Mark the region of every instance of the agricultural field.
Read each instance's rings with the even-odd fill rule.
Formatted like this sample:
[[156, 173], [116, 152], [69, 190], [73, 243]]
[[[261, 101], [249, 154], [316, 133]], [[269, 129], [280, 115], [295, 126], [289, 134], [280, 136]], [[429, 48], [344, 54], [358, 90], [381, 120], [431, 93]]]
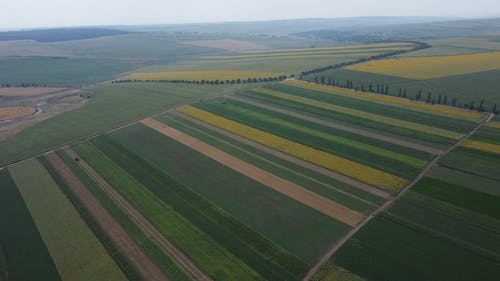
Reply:
[[[472, 38], [439, 38], [428, 36], [421, 41], [400, 41], [385, 33], [359, 36], [359, 27], [344, 31], [313, 31], [290, 35], [230, 32], [231, 25], [215, 24], [201, 27], [193, 23], [180, 32], [176, 25], [138, 26], [107, 36], [73, 37], [52, 40], [57, 34], [28, 41], [0, 41], [0, 280], [104, 280], [158, 281], [273, 280], [349, 281], [384, 280], [497, 280], [500, 272], [500, 119], [489, 112], [496, 112], [500, 51], [498, 38], [485, 36]], [[375, 31], [370, 18], [359, 24]], [[289, 23], [278, 21], [275, 28], [282, 30]]]
[[[416, 280], [471, 279], [494, 280], [499, 273], [500, 263], [500, 247], [498, 234], [500, 229], [500, 204], [500, 179], [497, 175], [500, 167], [497, 154], [476, 143], [475, 139], [481, 138], [485, 141], [491, 133], [490, 129], [495, 126], [494, 120], [482, 127], [468, 140], [443, 158], [435, 167], [392, 207], [381, 214], [355, 235], [333, 256], [330, 262], [368, 280]], [[385, 236], [389, 234], [399, 238], [388, 243]]]
[[134, 73], [122, 79], [143, 80], [186, 80], [190, 81], [213, 80], [211, 81], [218, 80], [224, 81], [237, 80], [245, 80], [255, 78], [262, 78], [275, 77], [287, 75], [283, 73], [271, 72], [245, 71], [179, 71], [175, 72], [160, 72], [138, 73]]
[[308, 76], [305, 78], [310, 81], [331, 79], [343, 86], [348, 80], [352, 84], [352, 88], [368, 90], [371, 85], [374, 91], [380, 86], [384, 87], [384, 94], [403, 97], [413, 100], [417, 99], [434, 104], [443, 104], [476, 109], [480, 111], [495, 111], [500, 101], [494, 85], [499, 73], [500, 65], [500, 56], [498, 51], [491, 51], [468, 54], [454, 55], [436, 55], [409, 57], [399, 57], [383, 60], [378, 60]]

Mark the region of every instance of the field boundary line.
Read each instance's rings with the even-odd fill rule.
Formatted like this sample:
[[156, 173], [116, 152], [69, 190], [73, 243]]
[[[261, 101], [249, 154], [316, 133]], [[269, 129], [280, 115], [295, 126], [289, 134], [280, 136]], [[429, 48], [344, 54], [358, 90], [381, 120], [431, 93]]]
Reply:
[[353, 187], [371, 194], [387, 199], [391, 197], [391, 194], [383, 190], [336, 172], [322, 167], [307, 161], [300, 159], [296, 157], [274, 149], [245, 138], [197, 119], [178, 111], [174, 111], [175, 114], [194, 123], [214, 131], [228, 137], [261, 150], [279, 158], [289, 161], [329, 177], [343, 182], [352, 186]]
[[109, 212], [97, 199], [91, 191], [85, 185], [73, 172], [55, 152], [45, 155], [46, 158], [64, 180], [83, 206], [91, 215], [116, 246], [127, 258], [141, 275], [146, 279], [158, 280], [171, 280], [143, 250]]
[[[293, 170], [278, 163], [274, 162], [256, 154], [249, 151], [243, 148], [241, 148], [231, 143], [217, 137], [209, 133], [202, 131], [187, 124], [167, 117], [170, 120], [175, 122], [180, 123], [184, 126], [196, 131], [199, 133], [207, 136], [225, 144], [238, 150], [248, 154], [260, 160], [276, 166], [281, 168], [289, 172], [315, 182], [329, 189], [331, 189], [350, 197], [361, 201], [372, 206], [379, 206], [376, 204], [368, 201], [355, 195], [349, 193], [338, 188], [334, 186], [315, 179], [301, 173]], [[179, 114], [178, 116], [182, 118]]]
[[379, 214], [387, 210], [409, 190], [413, 187], [444, 157], [453, 150], [462, 144], [475, 133], [485, 124], [491, 120], [495, 115], [491, 113], [484, 118], [468, 133], [461, 138], [453, 145], [438, 155], [430, 162], [427, 165], [414, 179], [395, 196], [386, 202], [366, 217], [365, 220], [352, 229], [345, 235], [334, 243], [317, 261], [311, 268], [302, 280], [303, 281], [309, 281], [320, 268], [324, 264], [353, 236], [363, 227]]
[[303, 114], [274, 106], [268, 105], [241, 97], [237, 96], [229, 96], [224, 96], [224, 97], [237, 101], [258, 107], [283, 114], [301, 119], [332, 128], [337, 129], [359, 135], [391, 143], [405, 147], [425, 152], [436, 155], [442, 152], [442, 150], [436, 149], [426, 146], [391, 137], [367, 131], [360, 129], [353, 128], [348, 126], [339, 124]]
[[150, 236], [165, 253], [174, 258], [177, 263], [187, 272], [191, 274], [197, 280], [212, 281], [212, 278], [210, 277], [195, 265], [195, 263], [173, 244], [146, 218], [113, 187], [103, 178], [84, 160], [73, 150], [70, 147], [65, 150], [73, 157], [79, 159], [78, 163], [84, 168], [89, 175], [93, 178], [116, 204], [120, 206], [138, 226]]
[[353, 227], [363, 220], [365, 215], [349, 208], [335, 201], [313, 192], [294, 183], [261, 169], [197, 139], [180, 131], [153, 119], [146, 119], [141, 122], [146, 126], [192, 149], [229, 168], [261, 184], [324, 214], [336, 220]]

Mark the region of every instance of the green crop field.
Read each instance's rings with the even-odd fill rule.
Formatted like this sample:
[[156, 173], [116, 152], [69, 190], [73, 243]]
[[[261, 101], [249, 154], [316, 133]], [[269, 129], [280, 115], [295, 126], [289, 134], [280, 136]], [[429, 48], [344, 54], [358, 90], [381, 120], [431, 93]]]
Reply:
[[[80, 155], [87, 161], [113, 186], [127, 199], [131, 201], [138, 210], [150, 219], [160, 232], [173, 241], [210, 275], [221, 280], [231, 280], [237, 276], [246, 276], [250, 279], [258, 279], [259, 275], [234, 256], [186, 219], [166, 204], [134, 178], [90, 143], [83, 143], [76, 147]], [[203, 253], [210, 252], [210, 257]]]
[[231, 250], [235, 255], [268, 279], [291, 279], [296, 279], [306, 270], [306, 264], [285, 250], [243, 224], [229, 214], [195, 193], [181, 183], [170, 177], [166, 173], [133, 154], [122, 146], [106, 138], [96, 139], [96, 145], [109, 156], [123, 167], [132, 175], [139, 180], [160, 199], [181, 214], [227, 249]]
[[321, 195], [343, 204], [352, 209], [363, 212], [368, 212], [381, 202], [382, 198], [375, 196], [329, 177], [322, 176], [316, 172], [300, 166], [290, 161], [280, 158], [234, 139], [228, 137], [209, 129], [174, 115], [163, 115], [157, 118], [162, 122], [209, 144], [258, 167], [266, 170], [276, 175], [289, 180], [314, 192]]
[[[111, 134], [112, 139], [164, 170], [172, 177], [207, 199], [238, 219], [242, 222], [310, 264], [325, 247], [347, 230], [348, 226], [336, 221], [322, 214], [264, 186], [188, 148], [177, 142], [141, 125], [136, 125]], [[148, 146], [141, 145], [145, 141], [149, 142]], [[284, 236], [284, 232], [296, 234]]]
[[143, 83], [125, 85], [109, 84], [100, 85], [95, 89], [96, 95], [81, 108], [61, 114], [37, 124], [24, 130], [19, 134], [0, 143], [0, 164], [4, 164], [44, 151], [61, 144], [83, 138], [89, 135], [100, 133], [104, 131], [147, 116], [159, 112], [164, 111], [177, 105], [213, 97], [222, 94], [224, 90], [230, 89], [230, 86], [213, 86], [207, 87], [192, 85], [153, 83], [141, 84]]
[[[0, 259], [4, 264], [0, 264], [0, 274], [1, 280], [62, 280], [33, 220], [14, 182], [11, 178], [8, 170], [4, 169], [0, 173]], [[4, 278], [8, 276], [9, 279]]]
[[[380, 143], [376, 146], [366, 143], [366, 138], [353, 136], [352, 134], [345, 134], [342, 138], [342, 133], [320, 125], [298, 119], [285, 116], [270, 112], [229, 100], [215, 100], [209, 102], [197, 104], [195, 106], [259, 129], [278, 135], [299, 143], [313, 147], [356, 161], [402, 176], [406, 176], [410, 177], [415, 175], [421, 167], [425, 166], [425, 160], [394, 152], [399, 150], [393, 146], [393, 150], [389, 151], [389, 144], [385, 144], [385, 149]], [[414, 152], [420, 154], [420, 158], [431, 158], [423, 153]], [[405, 148], [400, 149], [406, 152]]]
[[70, 202], [64, 195], [45, 168], [37, 160], [33, 159], [11, 167], [9, 170], [25, 202], [45, 244], [46, 245], [62, 279], [91, 280], [127, 280], [123, 274], [81, 218]]

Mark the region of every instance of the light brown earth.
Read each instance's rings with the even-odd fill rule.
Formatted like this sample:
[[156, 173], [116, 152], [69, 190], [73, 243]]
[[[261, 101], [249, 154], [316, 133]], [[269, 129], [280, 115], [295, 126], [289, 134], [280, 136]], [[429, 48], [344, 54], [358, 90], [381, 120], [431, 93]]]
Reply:
[[180, 43], [202, 47], [206, 47], [222, 49], [234, 52], [245, 52], [263, 50], [267, 50], [272, 49], [271, 47], [251, 42], [238, 40], [226, 39], [222, 39], [218, 40], [201, 40], [180, 42]]
[[368, 137], [379, 140], [425, 152], [435, 155], [439, 154], [441, 150], [422, 145], [387, 136], [351, 127], [320, 119], [306, 115], [296, 112], [254, 101], [245, 98], [234, 96], [229, 96], [229, 95], [225, 97], [228, 98], [245, 103], [251, 105], [287, 115], [322, 125], [332, 128]]
[[21, 106], [17, 107], [0, 107], [0, 121], [15, 119], [24, 117], [29, 116], [35, 113], [36, 112], [36, 108], [31, 106]]
[[50, 163], [56, 168], [58, 172], [68, 184], [78, 199], [97, 222], [101, 228], [113, 242], [123, 255], [124, 254], [140, 275], [146, 280], [170, 280], [153, 261], [146, 255], [142, 249], [100, 203], [83, 183], [77, 178], [66, 164], [62, 160], [58, 155], [52, 152], [46, 156]]
[[[185, 254], [174, 246], [167, 238], [136, 209], [113, 187], [103, 178], [87, 163], [76, 152], [69, 148], [67, 148], [68, 153], [73, 157], [79, 159], [79, 163], [86, 171], [99, 185], [108, 195], [123, 211], [127, 213], [132, 220], [146, 233], [147, 233], [166, 254], [174, 258], [176, 261], [186, 272], [191, 274], [196, 280], [211, 281], [212, 279], [205, 273], [196, 266], [194, 262], [189, 259]], [[144, 279], [147, 280], [157, 280], [155, 279]]]
[[8, 96], [13, 97], [24, 96], [22, 97], [28, 96], [32, 96], [48, 94], [52, 93], [59, 92], [66, 90], [66, 88], [52, 87], [10, 87], [8, 88], [0, 88], [0, 96]]
[[177, 111], [173, 112], [179, 116], [194, 123], [209, 129], [240, 142], [254, 147], [265, 152], [277, 157], [281, 158], [329, 177], [343, 182], [348, 184], [351, 186], [386, 199], [390, 198], [392, 195], [385, 191], [343, 175], [322, 167], [285, 153], [268, 147], [240, 136], [211, 125]]
[[302, 203], [324, 214], [353, 227], [357, 225], [364, 217], [364, 215], [345, 206], [308, 190], [289, 181], [261, 169], [243, 161], [227, 153], [209, 145], [201, 141], [151, 118], [148, 118], [141, 121], [141, 123], [171, 138], [236, 171], [260, 183]]

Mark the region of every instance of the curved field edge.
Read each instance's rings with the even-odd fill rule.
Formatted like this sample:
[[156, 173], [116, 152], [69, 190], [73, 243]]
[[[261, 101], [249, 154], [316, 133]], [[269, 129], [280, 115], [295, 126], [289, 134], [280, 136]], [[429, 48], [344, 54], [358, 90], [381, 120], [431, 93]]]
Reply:
[[0, 280], [32, 280], [36, 281], [51, 280], [62, 280], [46, 246], [20, 193], [17, 188], [7, 169], [0, 170], [0, 256]]
[[[90, 164], [99, 172], [101, 176], [113, 186], [146, 217], [155, 225], [158, 230], [174, 244], [184, 252], [202, 269], [210, 275], [217, 279], [226, 280], [231, 280], [237, 276], [247, 276], [248, 279], [259, 279], [259, 275], [222, 247], [188, 220], [175, 211], [172, 207], [166, 204], [113, 161], [101, 152], [91, 143], [83, 143], [76, 146], [76, 151]], [[206, 252], [211, 252], [210, 256], [205, 255]]]
[[104, 248], [85, 223], [81, 220], [80, 216], [71, 203], [65, 196], [47, 170], [35, 158], [8, 168], [25, 201], [45, 243], [52, 257], [62, 279], [90, 280], [94, 279], [107, 280], [126, 280], [126, 278]]
[[381, 171], [340, 157], [317, 150], [259, 130], [253, 128], [242, 124], [191, 106], [183, 106], [176, 109], [179, 111], [208, 123], [222, 128], [270, 147], [292, 155], [321, 166], [365, 182], [372, 185], [395, 192], [406, 184], [407, 180]]

